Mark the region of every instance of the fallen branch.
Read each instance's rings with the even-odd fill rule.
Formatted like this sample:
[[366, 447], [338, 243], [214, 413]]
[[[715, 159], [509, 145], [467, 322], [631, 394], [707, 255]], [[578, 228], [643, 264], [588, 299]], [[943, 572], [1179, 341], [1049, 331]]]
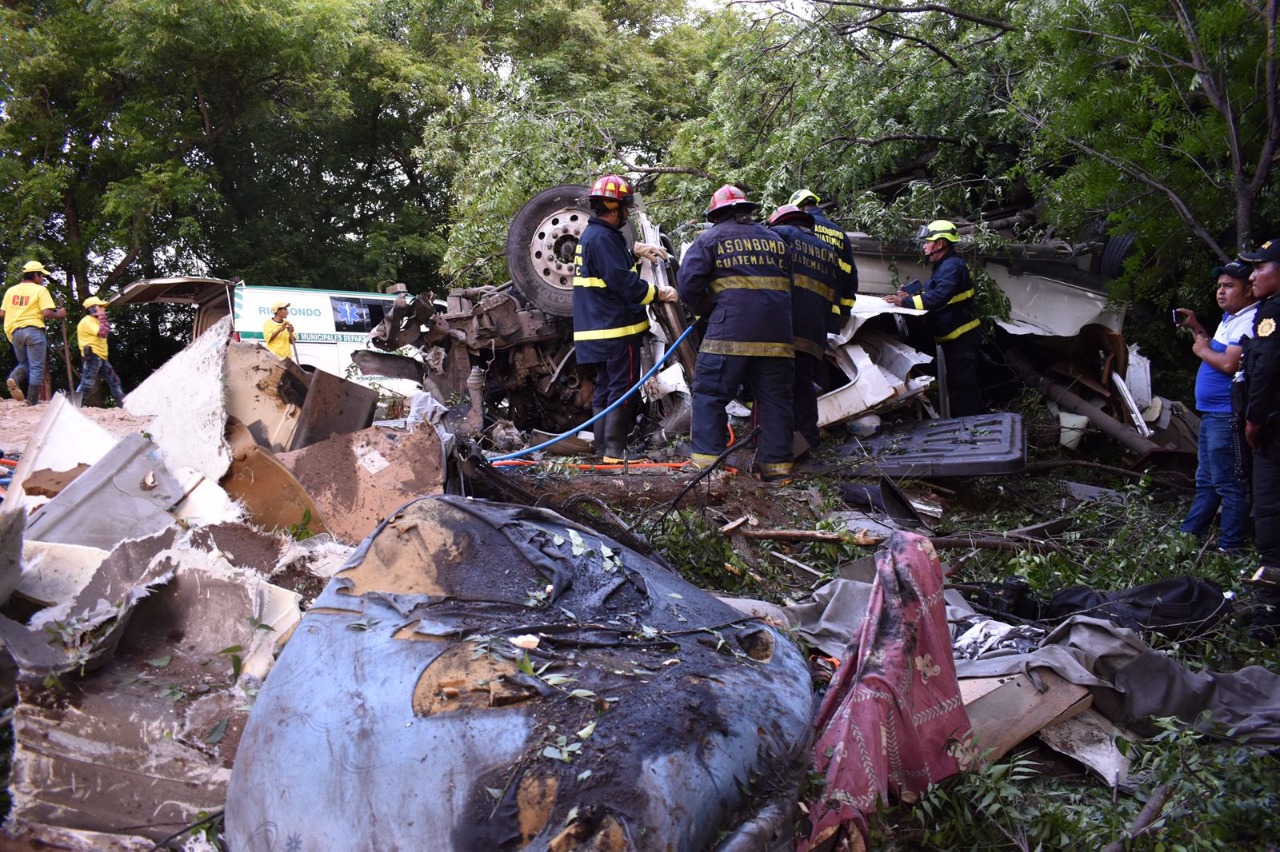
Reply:
[[745, 538], [755, 540], [769, 540], [798, 542], [849, 543], [861, 546], [868, 546], [881, 543], [884, 538], [872, 536], [862, 529], [855, 532], [829, 532], [806, 530], [740, 530], [736, 533]]
[[1164, 784], [1155, 788], [1146, 804], [1135, 820], [1126, 834], [1126, 839], [1117, 840], [1104, 847], [1103, 852], [1124, 852], [1127, 845], [1126, 840], [1136, 839], [1146, 832], [1154, 822], [1158, 819], [1173, 791], [1172, 785]]
[[[748, 539], [795, 542], [844, 543], [866, 546], [878, 545], [884, 541], [884, 537], [873, 536], [864, 530], [853, 532], [830, 532], [806, 530], [737, 530], [736, 534]], [[1018, 551], [1031, 550], [1038, 552], [1060, 552], [1061, 548], [1056, 543], [1032, 539], [1007, 538], [992, 536], [978, 536], [952, 535], [929, 538], [936, 549], [971, 548]]]

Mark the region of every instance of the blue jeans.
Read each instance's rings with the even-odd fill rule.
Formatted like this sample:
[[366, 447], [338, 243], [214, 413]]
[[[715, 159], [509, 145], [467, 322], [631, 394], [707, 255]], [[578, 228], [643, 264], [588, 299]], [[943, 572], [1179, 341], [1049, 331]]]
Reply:
[[1242, 548], [1246, 542], [1246, 527], [1249, 511], [1241, 454], [1241, 439], [1232, 413], [1210, 413], [1201, 416], [1198, 446], [1198, 465], [1196, 475], [1196, 489], [1190, 509], [1180, 527], [1181, 531], [1202, 537], [1208, 530], [1221, 505], [1221, 532], [1218, 543], [1220, 549]]
[[44, 377], [47, 348], [46, 330], [42, 327], [25, 326], [14, 330], [11, 339], [11, 345], [16, 359], [17, 365], [8, 377], [16, 382], [20, 388], [25, 384], [30, 389], [25, 392], [29, 400], [38, 400]]
[[111, 364], [86, 348], [82, 365], [82, 377], [76, 389], [77, 393], [86, 394], [92, 391], [97, 382], [98, 378], [102, 378], [114, 399], [122, 406], [124, 402], [124, 393], [119, 379]]

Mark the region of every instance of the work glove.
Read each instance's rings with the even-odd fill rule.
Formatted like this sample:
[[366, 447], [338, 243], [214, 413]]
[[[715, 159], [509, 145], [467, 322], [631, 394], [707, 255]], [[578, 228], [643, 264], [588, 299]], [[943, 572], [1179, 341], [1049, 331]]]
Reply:
[[633, 253], [637, 257], [656, 262], [669, 259], [670, 255], [665, 248], [655, 245], [638, 242], [634, 244]]
[[678, 293], [676, 289], [667, 285], [658, 285], [657, 290], [657, 298], [659, 302], [676, 303], [678, 300]]

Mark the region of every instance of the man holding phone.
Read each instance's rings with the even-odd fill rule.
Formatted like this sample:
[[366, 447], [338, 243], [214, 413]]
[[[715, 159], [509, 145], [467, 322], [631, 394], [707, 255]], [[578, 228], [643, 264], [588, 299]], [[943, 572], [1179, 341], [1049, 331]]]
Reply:
[[1182, 307], [1173, 311], [1175, 325], [1190, 329], [1194, 335], [1192, 350], [1201, 360], [1195, 386], [1196, 407], [1200, 414], [1196, 490], [1188, 513], [1180, 527], [1181, 531], [1203, 538], [1221, 507], [1221, 519], [1217, 550], [1222, 553], [1240, 552], [1245, 548], [1249, 513], [1246, 465], [1239, 424], [1232, 412], [1231, 382], [1241, 363], [1243, 339], [1252, 334], [1254, 318], [1258, 305], [1249, 280], [1252, 270], [1251, 264], [1237, 260], [1211, 270], [1216, 278], [1216, 301], [1224, 313], [1214, 334], [1210, 335], [1191, 310]]

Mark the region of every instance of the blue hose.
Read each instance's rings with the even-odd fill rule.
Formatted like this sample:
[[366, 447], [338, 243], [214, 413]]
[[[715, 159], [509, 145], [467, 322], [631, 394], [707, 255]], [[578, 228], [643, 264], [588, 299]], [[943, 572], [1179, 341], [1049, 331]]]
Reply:
[[616, 408], [635, 393], [646, 380], [650, 378], [675, 351], [694, 329], [690, 325], [667, 350], [661, 359], [647, 372], [623, 396], [603, 410], [578, 426], [560, 434], [538, 445], [504, 455], [488, 458], [489, 462], [505, 461], [519, 458], [546, 448], [594, 424]]

